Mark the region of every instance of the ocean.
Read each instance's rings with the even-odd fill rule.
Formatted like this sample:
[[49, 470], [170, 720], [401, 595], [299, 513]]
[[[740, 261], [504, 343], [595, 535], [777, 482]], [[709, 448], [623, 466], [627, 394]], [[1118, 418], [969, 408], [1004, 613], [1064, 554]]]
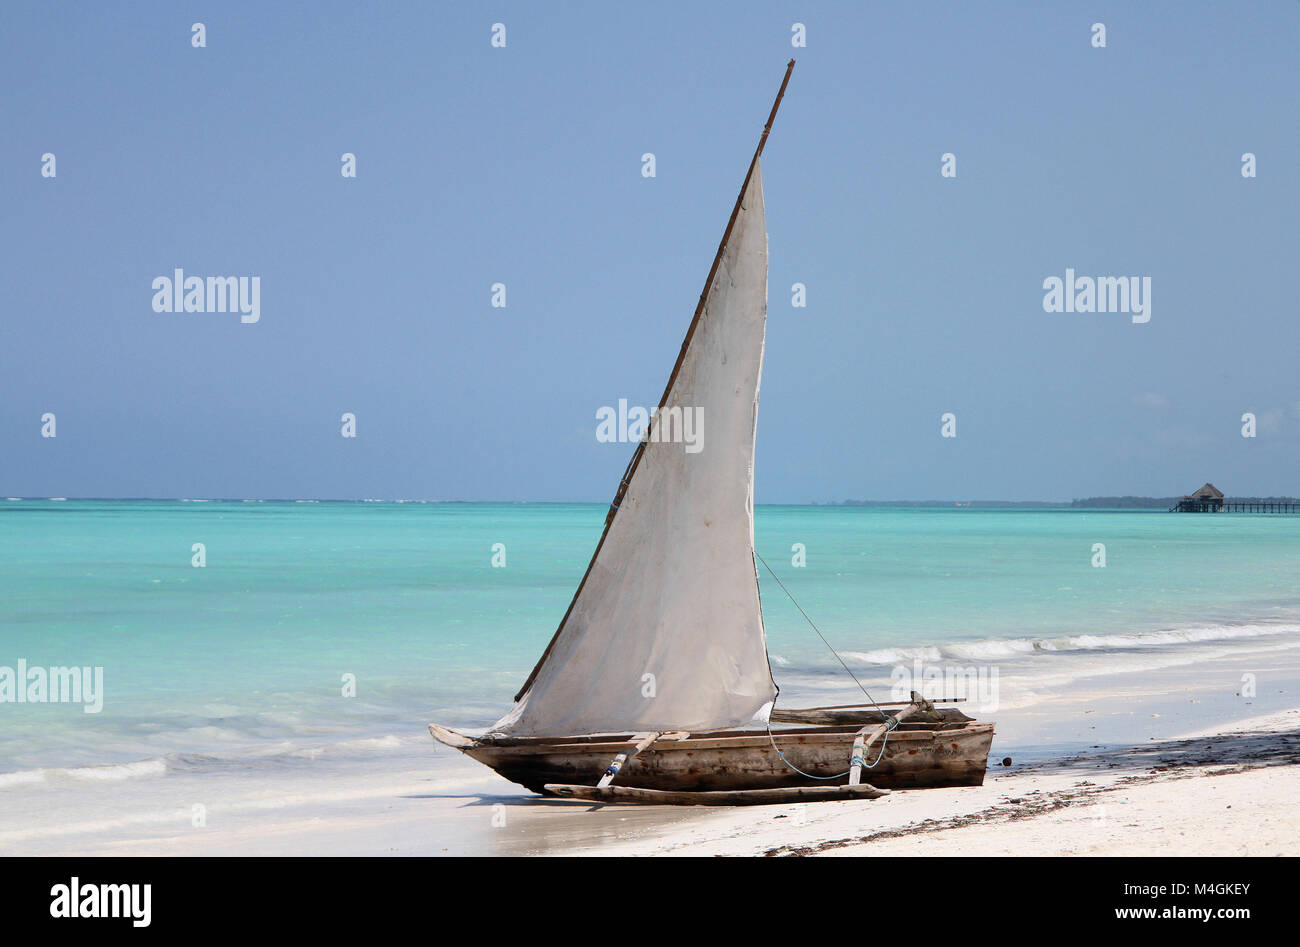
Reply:
[[[74, 666], [103, 668], [103, 709], [92, 714], [76, 703], [0, 703], [0, 846], [79, 826], [177, 817], [167, 781], [199, 777], [211, 804], [254, 805], [263, 793], [303, 793], [343, 778], [349, 791], [382, 771], [450, 773], [455, 765], [424, 731], [429, 720], [472, 731], [499, 718], [554, 632], [593, 551], [607, 509], [602, 505], [266, 501], [107, 501], [0, 499], [0, 668]], [[1005, 706], [1120, 668], [1158, 670], [1231, 654], [1300, 647], [1300, 517], [1035, 509], [759, 506], [755, 547], [878, 701], [889, 697], [891, 669], [916, 664], [998, 669], [1017, 686], [1001, 696]], [[857, 688], [792, 602], [759, 566], [769, 651], [783, 702], [852, 701]], [[193, 566], [201, 542], [205, 565]]]

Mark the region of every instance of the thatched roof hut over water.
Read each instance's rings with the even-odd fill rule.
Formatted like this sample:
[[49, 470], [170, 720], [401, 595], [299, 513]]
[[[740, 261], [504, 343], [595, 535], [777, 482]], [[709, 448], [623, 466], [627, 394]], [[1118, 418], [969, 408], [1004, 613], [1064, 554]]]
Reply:
[[1193, 494], [1184, 496], [1174, 508], [1174, 511], [1183, 512], [1224, 512], [1224, 493], [1208, 482]]

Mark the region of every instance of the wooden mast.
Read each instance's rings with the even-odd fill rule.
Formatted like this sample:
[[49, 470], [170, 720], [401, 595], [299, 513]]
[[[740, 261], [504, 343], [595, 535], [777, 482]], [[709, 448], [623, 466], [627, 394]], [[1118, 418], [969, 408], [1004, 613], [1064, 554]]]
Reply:
[[[729, 218], [691, 322], [651, 424], [655, 423], [665, 405], [681, 367], [706, 304], [708, 296], [741, 208], [743, 199], [763, 150], [796, 62], [790, 59], [785, 74]], [[604, 529], [584, 575], [554, 635], [527, 679], [513, 699], [517, 702], [526, 693], [549, 656], [575, 605], [595, 564], [610, 528], [641, 459], [650, 431], [647, 427], [646, 436], [639, 443], [622, 477], [606, 518]]]

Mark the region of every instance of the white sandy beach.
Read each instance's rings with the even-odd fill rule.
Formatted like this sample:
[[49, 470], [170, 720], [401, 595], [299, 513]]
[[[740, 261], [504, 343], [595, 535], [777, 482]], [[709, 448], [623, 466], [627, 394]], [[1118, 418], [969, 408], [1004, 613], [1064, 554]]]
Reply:
[[1210, 856], [1293, 854], [1300, 832], [1300, 710], [1291, 710], [1245, 721], [1192, 738], [1052, 760], [1003, 773], [992, 772], [982, 787], [896, 792], [870, 803], [838, 802], [738, 810], [661, 838], [647, 838], [585, 851], [608, 855], [850, 856], [854, 855], [997, 856], [1125, 855]]
[[[1300, 832], [1300, 650], [1289, 646], [1161, 668], [1158, 672], [1119, 670], [1130, 658], [1116, 658], [1116, 668], [1018, 700], [1015, 680], [1006, 683], [1010, 706], [989, 715], [998, 725], [989, 774], [982, 787], [897, 791], [877, 800], [727, 809], [601, 806], [536, 797], [420, 734], [383, 747], [372, 769], [323, 773], [308, 791], [297, 777], [170, 773], [163, 779], [126, 779], [99, 785], [93, 808], [63, 780], [50, 781], [51, 818], [38, 825], [0, 824], [0, 851], [7, 854], [112, 855], [777, 855], [1282, 854], [1296, 850]], [[202, 827], [191, 824], [190, 805], [211, 798]], [[1257, 675], [1258, 695], [1241, 696], [1242, 674]]]

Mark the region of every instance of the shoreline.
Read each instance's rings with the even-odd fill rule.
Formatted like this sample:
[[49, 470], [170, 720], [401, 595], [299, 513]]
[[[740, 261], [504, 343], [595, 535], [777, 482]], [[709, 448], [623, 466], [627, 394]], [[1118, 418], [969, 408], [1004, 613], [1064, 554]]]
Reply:
[[[1015, 679], [1003, 681], [1011, 701], [1002, 711], [973, 714], [998, 726], [984, 786], [896, 791], [880, 799], [724, 809], [685, 807], [600, 806], [535, 796], [426, 736], [405, 736], [370, 760], [305, 772], [175, 772], [89, 786], [64, 780], [40, 787], [41, 821], [0, 826], [0, 853], [44, 855], [357, 855], [614, 856], [695, 855], [776, 856], [882, 854], [1269, 854], [1293, 850], [1300, 839], [1300, 815], [1290, 815], [1300, 782], [1300, 648], [1280, 647], [1275, 650], [1239, 652], [1156, 671], [1132, 667], [1119, 655], [1111, 671], [1036, 692], [1018, 703]], [[1242, 697], [1236, 689], [1249, 674], [1259, 677], [1258, 696]], [[206, 805], [206, 824], [192, 825], [190, 806]], [[1010, 755], [1011, 768], [995, 765]]]

